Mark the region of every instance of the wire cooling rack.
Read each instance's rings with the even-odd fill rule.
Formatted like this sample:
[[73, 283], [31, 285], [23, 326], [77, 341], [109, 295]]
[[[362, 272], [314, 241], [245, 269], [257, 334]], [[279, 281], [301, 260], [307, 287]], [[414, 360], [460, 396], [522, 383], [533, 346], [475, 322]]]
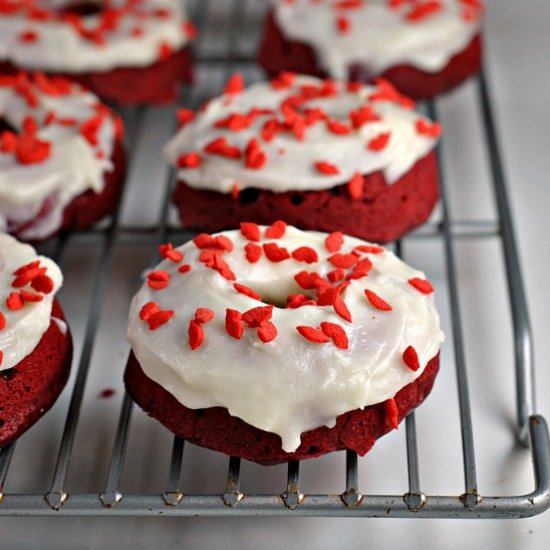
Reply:
[[[414, 412], [405, 422], [405, 459], [408, 483], [387, 495], [360, 490], [359, 477], [361, 460], [351, 451], [339, 463], [344, 491], [322, 494], [302, 489], [301, 463], [291, 461], [285, 468], [281, 491], [262, 492], [243, 488], [241, 461], [208, 451], [194, 462], [187, 459], [195, 450], [176, 437], [167, 445], [167, 431], [135, 408], [126, 393], [121, 399], [90, 400], [90, 386], [108, 383], [119, 388], [128, 348], [123, 336], [123, 318], [108, 324], [115, 311], [124, 311], [139, 284], [139, 271], [157, 261], [157, 245], [168, 240], [179, 243], [193, 236], [171, 224], [170, 199], [173, 180], [160, 155], [161, 146], [174, 131], [175, 107], [120, 109], [126, 123], [129, 158], [129, 173], [124, 200], [111, 221], [91, 231], [63, 236], [40, 250], [58, 260], [67, 277], [61, 298], [67, 311], [74, 310], [70, 320], [76, 343], [73, 376], [58, 406], [20, 441], [0, 450], [0, 516], [151, 516], [232, 515], [482, 518], [528, 517], [542, 512], [550, 506], [550, 441], [546, 420], [535, 413], [533, 343], [487, 79], [483, 73], [473, 85], [473, 106], [480, 114], [482, 143], [496, 209], [495, 219], [457, 220], [451, 216], [452, 192], [446, 159], [440, 157], [442, 190], [440, 210], [427, 225], [393, 246], [402, 256], [412, 243], [429, 241], [439, 250], [442, 282], [450, 311], [446, 319], [454, 357], [447, 356], [441, 370], [455, 368], [460, 439], [462, 448], [463, 489], [448, 497], [422, 492], [417, 423]], [[461, 282], [456, 257], [461, 242], [499, 242], [503, 255], [502, 277], [506, 280], [515, 355], [516, 431], [509, 429], [511, 444], [528, 446], [533, 462], [534, 489], [529, 494], [489, 496], [480, 494], [474, 448], [474, 428], [467, 368], [467, 347], [461, 310]], [[190, 1], [192, 14], [202, 32], [197, 48], [198, 84], [183, 94], [182, 103], [192, 107], [217, 94], [230, 71], [241, 70], [249, 82], [262, 77], [252, 60], [264, 9], [260, 1]], [[439, 119], [439, 103], [421, 105], [433, 119]], [[222, 477], [222, 489], [211, 490], [210, 478]], [[145, 458], [138, 468], [127, 463], [138, 460], [142, 453]], [[107, 388], [101, 395], [106, 398], [115, 392]], [[135, 490], [123, 490], [126, 482]], [[378, 444], [369, 457], [379, 452]]]

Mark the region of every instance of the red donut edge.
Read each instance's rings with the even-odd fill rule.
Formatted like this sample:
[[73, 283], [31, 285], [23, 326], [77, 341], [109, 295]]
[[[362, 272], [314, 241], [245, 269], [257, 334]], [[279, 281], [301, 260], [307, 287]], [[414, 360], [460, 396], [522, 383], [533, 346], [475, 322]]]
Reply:
[[264, 190], [244, 190], [236, 199], [230, 194], [192, 188], [181, 180], [177, 183], [173, 196], [173, 201], [178, 210], [180, 221], [184, 227], [201, 231], [215, 232], [238, 227], [242, 220], [263, 224], [270, 224], [279, 219], [302, 229], [331, 232], [338, 231], [370, 241], [384, 243], [396, 240], [428, 219], [439, 197], [439, 180], [436, 154], [432, 150], [393, 184], [388, 184], [382, 172], [377, 172], [363, 176], [364, 182], [362, 196], [354, 200], [350, 196], [345, 183], [328, 190], [302, 191], [291, 191], [280, 193]]
[[[392, 423], [387, 415], [384, 403], [368, 406], [362, 410], [358, 409], [338, 416], [334, 428], [321, 427], [302, 434], [300, 447], [294, 452], [288, 453], [282, 450], [280, 436], [256, 428], [236, 417], [230, 415], [226, 408], [218, 407], [192, 410], [184, 406], [171, 394], [158, 384], [146, 376], [135, 356], [131, 352], [124, 376], [126, 388], [133, 400], [150, 416], [156, 419], [177, 436], [190, 442], [228, 455], [240, 457], [264, 465], [270, 465], [320, 456], [330, 452], [347, 449], [355, 451], [363, 455], [371, 449], [376, 440], [393, 429]], [[425, 399], [431, 390], [439, 368], [439, 352], [427, 365], [420, 377], [400, 390], [394, 397], [397, 406], [399, 422]]]
[[[177, 99], [181, 83], [192, 83], [194, 78], [192, 49], [189, 45], [179, 50], [170, 54], [167, 58], [145, 67], [122, 67], [103, 72], [77, 74], [73, 73], [53, 72], [45, 72], [51, 76], [60, 76], [80, 84], [97, 95], [103, 100], [126, 105], [144, 104], [148, 103], [162, 105]], [[9, 62], [1, 62], [0, 67], [0, 74], [14, 74], [21, 70], [32, 71], [24, 67], [18, 67]]]
[[[0, 411], [0, 449], [19, 437], [42, 417], [53, 405], [64, 388], [69, 377], [72, 358], [72, 339], [69, 327], [64, 335], [52, 318], [47, 330], [32, 353], [11, 369], [0, 371], [0, 401], [2, 405]], [[64, 321], [64, 313], [55, 299], [52, 309], [52, 316]]]

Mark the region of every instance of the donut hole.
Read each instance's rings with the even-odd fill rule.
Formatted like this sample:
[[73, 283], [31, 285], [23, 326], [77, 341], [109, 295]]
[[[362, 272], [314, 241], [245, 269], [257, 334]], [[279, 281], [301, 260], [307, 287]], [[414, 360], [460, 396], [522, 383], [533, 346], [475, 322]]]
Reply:
[[80, 17], [88, 17], [96, 15], [103, 11], [103, 7], [102, 2], [96, 2], [89, 0], [78, 1], [70, 2], [61, 9], [60, 12], [62, 14], [67, 14], [76, 15]]
[[272, 305], [276, 308], [282, 309], [286, 309], [288, 305], [288, 297], [294, 294], [301, 294], [305, 295], [309, 298], [315, 299], [315, 295], [312, 291], [302, 289], [295, 280], [294, 275], [298, 272], [289, 272], [283, 277], [267, 281], [260, 281], [249, 279], [240, 282], [261, 296], [263, 304]]
[[10, 132], [14, 134], [18, 134], [19, 133], [17, 129], [6, 119], [1, 116], [0, 117], [0, 135], [4, 133], [5, 132]]

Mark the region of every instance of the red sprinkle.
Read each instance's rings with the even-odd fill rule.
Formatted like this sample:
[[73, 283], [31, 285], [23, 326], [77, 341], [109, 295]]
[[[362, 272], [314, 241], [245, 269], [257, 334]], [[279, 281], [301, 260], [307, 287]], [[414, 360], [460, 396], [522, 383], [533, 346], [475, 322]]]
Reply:
[[374, 138], [370, 140], [367, 146], [369, 150], [377, 152], [383, 150], [388, 144], [391, 136], [391, 132], [385, 132]]
[[354, 267], [351, 273], [346, 276], [346, 280], [359, 279], [364, 277], [368, 275], [368, 274], [372, 268], [373, 264], [368, 258], [364, 258], [357, 263]]
[[337, 268], [348, 269], [354, 265], [358, 262], [358, 257], [353, 254], [346, 254], [336, 253], [329, 257], [328, 260], [333, 266]]
[[342, 34], [345, 34], [349, 32], [351, 25], [349, 19], [345, 17], [341, 16], [337, 17], [336, 24], [338, 32]]
[[276, 77], [271, 80], [271, 86], [275, 89], [279, 90], [289, 88], [293, 83], [295, 79], [295, 73], [286, 71], [288, 72], [283, 72], [279, 73]]
[[319, 260], [317, 252], [313, 249], [307, 246], [303, 246], [298, 248], [292, 252], [292, 258], [298, 261], [309, 263], [307, 264], [318, 262]]
[[245, 87], [243, 75], [240, 73], [234, 73], [229, 79], [224, 89], [224, 94], [230, 94], [239, 93], [243, 91]]
[[305, 338], [311, 342], [320, 344], [330, 342], [329, 338], [322, 330], [311, 327], [305, 326], [299, 326], [295, 329]]
[[35, 43], [38, 39], [38, 35], [36, 31], [30, 30], [22, 32], [19, 36], [19, 40], [24, 43]]
[[240, 159], [242, 155], [240, 150], [238, 147], [230, 145], [225, 137], [222, 136], [213, 140], [204, 147], [204, 151], [207, 153], [233, 159]]
[[32, 135], [21, 135], [18, 140], [15, 155], [18, 162], [25, 165], [42, 163], [51, 155], [51, 143], [49, 142], [40, 140]]
[[262, 326], [262, 324], [270, 320], [272, 316], [273, 304], [268, 306], [264, 306], [253, 308], [249, 310], [242, 314], [242, 320], [251, 328], [256, 328]]
[[180, 155], [177, 160], [177, 167], [184, 169], [194, 169], [199, 168], [202, 162], [202, 159], [199, 153], [195, 152], [191, 152], [184, 154]]
[[24, 302], [20, 294], [15, 292], [11, 292], [6, 301], [6, 304], [9, 310], [14, 311], [21, 310], [24, 306]]
[[354, 251], [365, 253], [378, 254], [384, 252], [384, 248], [379, 246], [373, 245], [360, 245], [356, 247], [355, 246]]
[[261, 147], [257, 138], [252, 138], [248, 143], [245, 152], [245, 168], [250, 169], [257, 170], [263, 168], [267, 161], [267, 155]]
[[178, 127], [181, 128], [189, 123], [195, 119], [195, 112], [191, 110], [183, 108], [177, 110]]
[[384, 402], [384, 410], [386, 417], [388, 423], [392, 429], [398, 429], [399, 419], [399, 410], [396, 403], [395, 399], [391, 398]]
[[280, 220], [276, 221], [270, 226], [266, 230], [266, 238], [273, 239], [278, 239], [284, 237], [286, 230], [287, 224], [283, 221]]
[[22, 289], [20, 292], [21, 299], [25, 302], [39, 302], [43, 300], [43, 295], [38, 294]]
[[207, 308], [198, 308], [195, 313], [195, 317], [194, 320], [201, 325], [207, 323], [213, 319], [215, 315], [213, 311], [211, 309]]
[[262, 246], [267, 258], [272, 262], [280, 262], [290, 258], [290, 254], [287, 249], [283, 247], [279, 247], [276, 243], [266, 243]]
[[159, 271], [154, 271], [150, 272], [147, 276], [147, 285], [154, 290], [158, 290], [166, 288], [168, 285], [170, 280], [170, 276], [169, 272], [165, 271], [157, 270]]
[[308, 305], [316, 306], [317, 304], [315, 301], [310, 299], [306, 296], [302, 294], [294, 294], [287, 297], [287, 308], [291, 309], [295, 309], [303, 306]]
[[31, 287], [38, 292], [46, 294], [50, 294], [54, 289], [54, 283], [52, 279], [47, 275], [40, 275], [32, 280]]
[[188, 340], [191, 350], [194, 350], [198, 348], [203, 344], [204, 340], [204, 331], [201, 325], [195, 320], [191, 320], [189, 324], [188, 333]]
[[4, 315], [1, 311], [0, 313], [0, 331], [4, 330], [4, 329], [6, 325], [6, 320]]
[[163, 61], [168, 59], [171, 56], [172, 52], [172, 48], [170, 44], [166, 42], [162, 42], [159, 46], [158, 51], [158, 56], [159, 60]]
[[184, 274], [190, 271], [191, 270], [191, 266], [190, 264], [186, 264], [184, 265], [183, 265], [178, 268], [178, 272]]
[[333, 307], [336, 313], [342, 318], [347, 321], [351, 323], [352, 319], [351, 314], [347, 306], [341, 296], [337, 295], [334, 301]]
[[253, 243], [248, 243], [245, 247], [245, 253], [247, 261], [251, 263], [257, 263], [261, 259], [263, 252], [261, 247]]
[[238, 283], [234, 283], [234, 287], [236, 291], [246, 296], [256, 300], [262, 301], [262, 299], [260, 295], [248, 287], [244, 285]]
[[345, 278], [345, 271], [339, 268], [334, 270], [327, 273], [327, 277], [330, 282], [334, 283], [341, 280]]
[[339, 325], [334, 323], [326, 322], [322, 322], [320, 326], [323, 333], [327, 336], [332, 339], [335, 345], [339, 348], [344, 349], [348, 349], [349, 344], [347, 335], [344, 329]]
[[258, 336], [260, 340], [264, 343], [268, 343], [272, 341], [277, 337], [278, 333], [276, 326], [270, 321], [268, 321], [258, 328]]
[[259, 226], [255, 223], [247, 222], [242, 222], [240, 225], [240, 230], [242, 235], [247, 239], [251, 241], [257, 242], [261, 240], [261, 235]]
[[420, 118], [416, 122], [416, 129], [419, 134], [433, 138], [437, 138], [441, 135], [442, 131], [442, 125], [436, 122], [431, 123], [431, 122], [425, 119]]
[[171, 243], [167, 243], [159, 246], [159, 253], [163, 259], [169, 259], [177, 264], [183, 260], [184, 256], [182, 252], [173, 249], [173, 245]]
[[141, 308], [140, 313], [139, 315], [141, 320], [146, 321], [150, 319], [152, 315], [160, 311], [160, 307], [154, 302], [148, 302]]
[[364, 179], [360, 172], [356, 172], [348, 183], [347, 185], [347, 189], [350, 196], [353, 200], [357, 200], [361, 198], [363, 194]]
[[370, 303], [376, 308], [383, 311], [390, 311], [393, 309], [392, 306], [385, 301], [379, 296], [374, 292], [368, 289], [365, 289], [365, 294]]
[[344, 242], [344, 235], [340, 232], [333, 232], [326, 237], [325, 241], [325, 245], [328, 251], [332, 253], [336, 252], [340, 250]]
[[231, 190], [231, 195], [234, 200], [237, 200], [240, 192], [239, 187], [237, 183], [233, 183]]
[[419, 291], [424, 294], [430, 294], [434, 292], [433, 286], [431, 284], [428, 280], [417, 278], [413, 278], [408, 281], [410, 285], [411, 285]]
[[234, 249], [234, 245], [232, 241], [227, 236], [223, 235], [219, 235], [215, 237], [215, 243], [217, 248], [224, 251], [231, 251]]
[[326, 124], [329, 131], [334, 134], [339, 135], [348, 135], [351, 131], [349, 127], [338, 120], [327, 120]]
[[419, 21], [436, 13], [441, 10], [442, 6], [441, 2], [437, 0], [433, 0], [431, 1], [417, 2], [409, 12], [407, 13], [406, 18], [408, 21], [413, 22]]
[[243, 322], [241, 313], [239, 311], [227, 308], [226, 313], [226, 317], [225, 322], [226, 330], [230, 336], [238, 340], [242, 338], [244, 330]]
[[335, 165], [325, 161], [319, 161], [314, 163], [314, 165], [317, 171], [325, 175], [336, 175], [340, 174], [339, 168]]
[[154, 313], [147, 319], [149, 330], [153, 331], [157, 329], [166, 323], [172, 318], [174, 314], [174, 310], [159, 310], [158, 312]]
[[197, 248], [201, 249], [216, 248], [216, 242], [215, 238], [210, 235], [205, 233], [202, 233], [193, 239], [193, 242]]
[[408, 346], [402, 355], [403, 360], [406, 366], [413, 371], [417, 371], [420, 367], [418, 355], [416, 351], [412, 346]]

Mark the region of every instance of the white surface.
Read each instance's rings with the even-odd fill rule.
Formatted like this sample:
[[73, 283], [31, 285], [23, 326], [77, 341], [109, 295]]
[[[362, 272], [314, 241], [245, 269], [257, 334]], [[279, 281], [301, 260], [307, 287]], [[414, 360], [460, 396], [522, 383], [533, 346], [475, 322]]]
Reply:
[[[539, 550], [547, 547], [550, 534], [549, 513], [532, 519], [510, 521], [315, 519], [30, 519], [0, 519], [1, 547], [49, 550], [64, 548], [144, 548], [177, 544], [187, 548], [237, 550], [293, 548], [450, 549], [473, 548]], [[496, 108], [535, 338], [539, 402], [538, 411], [549, 418], [550, 373], [545, 345], [550, 332], [547, 237], [550, 232], [548, 212], [550, 189], [546, 182], [550, 167], [547, 149], [550, 108], [547, 98], [550, 81], [548, 68], [550, 4], [542, 0], [520, 3], [510, 0], [489, 1], [487, 32], [489, 71]], [[528, 452], [514, 445], [512, 428], [514, 409], [511, 333], [503, 279], [495, 274], [502, 268], [500, 248], [492, 239], [479, 242], [465, 241], [456, 249], [459, 262], [469, 376], [471, 380], [475, 436], [481, 494], [527, 493], [533, 487]], [[117, 275], [110, 277], [68, 484], [69, 492], [95, 490], [104, 483], [108, 458], [120, 406], [121, 391], [110, 400], [97, 400], [97, 392], [104, 387], [122, 388], [120, 380], [127, 351], [123, 321], [130, 298], [139, 284], [140, 270], [150, 262], [149, 251], [130, 243], [118, 248], [110, 269]], [[468, 85], [440, 103], [448, 128], [444, 143], [447, 172], [452, 174], [452, 215], [457, 218], [489, 217], [494, 210], [487, 184], [487, 166], [475, 111], [471, 107], [473, 88]], [[451, 342], [445, 346], [444, 366], [431, 397], [417, 413], [422, 489], [427, 492], [454, 494], [462, 492], [461, 457]], [[69, 395], [67, 391], [57, 407], [20, 441], [13, 459], [13, 471], [8, 480], [8, 491], [47, 490]], [[135, 410], [122, 489], [163, 492], [172, 438], [154, 422]], [[380, 441], [360, 465], [360, 486], [363, 492], [402, 491], [406, 485], [404, 428]], [[66, 283], [61, 296], [80, 350], [84, 323], [76, 313], [87, 307], [97, 250], [85, 238], [63, 261]], [[227, 461], [218, 455], [191, 448], [185, 452], [184, 487], [189, 493], [197, 489], [222, 491]], [[343, 454], [302, 463], [302, 491], [342, 491]], [[438, 296], [447, 333], [449, 329], [440, 246], [416, 240], [405, 248], [407, 262], [421, 265], [440, 289]], [[285, 483], [284, 467], [265, 468], [243, 464], [242, 490], [283, 492]], [[205, 69], [197, 85], [200, 91], [205, 78], [219, 78]], [[125, 203], [124, 222], [134, 219]], [[70, 279], [78, 281], [79, 292], [71, 291]]]

